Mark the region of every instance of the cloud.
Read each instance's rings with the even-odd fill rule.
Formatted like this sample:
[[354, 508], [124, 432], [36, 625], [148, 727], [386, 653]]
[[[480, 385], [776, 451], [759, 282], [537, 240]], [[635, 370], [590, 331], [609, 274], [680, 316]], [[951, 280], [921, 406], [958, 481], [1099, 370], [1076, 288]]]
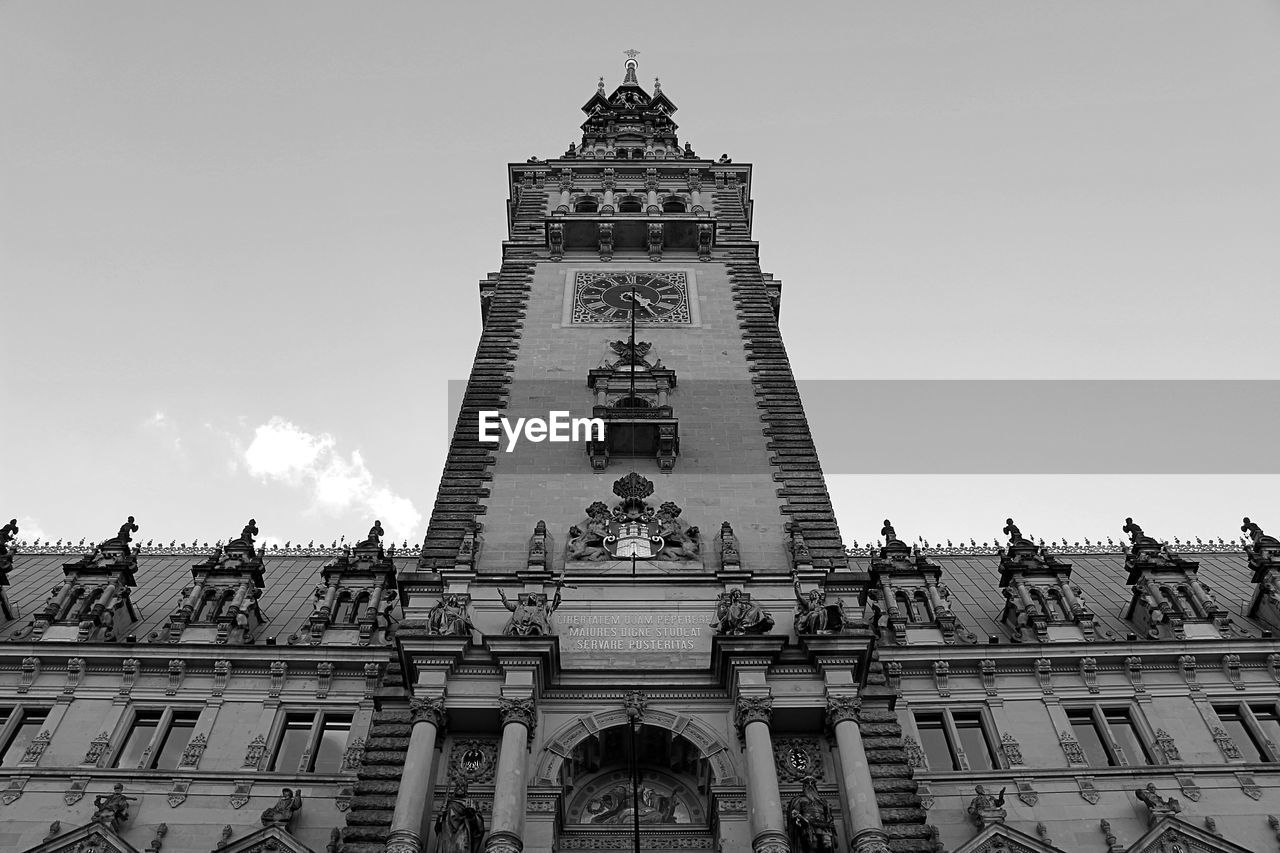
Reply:
[[348, 457], [337, 451], [335, 438], [327, 433], [311, 434], [277, 415], [255, 429], [253, 440], [243, 452], [242, 459], [249, 473], [265, 482], [275, 482], [308, 491], [317, 510], [336, 516], [354, 509], [382, 520], [390, 538], [410, 539], [418, 534], [422, 516], [410, 500], [377, 483], [358, 450], [353, 450]]
[[[16, 520], [19, 528], [16, 540], [31, 543], [37, 541], [49, 541], [50, 538], [37, 520], [30, 516], [18, 516]], [[1, 519], [0, 525], [7, 523], [10, 519]]]
[[183, 443], [177, 424], [165, 412], [157, 410], [153, 415], [143, 421], [143, 428], [157, 436], [165, 445], [175, 453], [181, 455], [183, 454]]

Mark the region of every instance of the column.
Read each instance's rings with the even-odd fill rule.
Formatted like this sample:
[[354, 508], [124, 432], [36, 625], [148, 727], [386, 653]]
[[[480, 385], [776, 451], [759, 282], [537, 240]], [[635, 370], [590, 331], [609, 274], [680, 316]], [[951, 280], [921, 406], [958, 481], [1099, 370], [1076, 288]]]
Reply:
[[853, 836], [848, 848], [855, 853], [888, 853], [887, 837], [882, 824], [875, 795], [873, 781], [858, 723], [860, 700], [854, 696], [829, 696], [827, 702], [827, 720], [835, 735], [841, 764], [844, 804]]
[[769, 724], [772, 712], [772, 697], [767, 696], [743, 696], [738, 699], [736, 711], [736, 724], [745, 742], [747, 758], [749, 814], [754, 853], [789, 853], [790, 849], [786, 833]]
[[422, 853], [423, 843], [420, 830], [427, 807], [427, 795], [432, 774], [436, 739], [445, 722], [444, 699], [440, 698], [414, 698], [410, 700], [410, 712], [412, 720], [411, 734], [398, 791], [385, 853]]
[[502, 738], [496, 773], [491, 829], [485, 847], [486, 853], [519, 853], [523, 848], [523, 829], [525, 810], [527, 753], [536, 722], [534, 701], [530, 698], [520, 699], [501, 698], [499, 710], [502, 727]]

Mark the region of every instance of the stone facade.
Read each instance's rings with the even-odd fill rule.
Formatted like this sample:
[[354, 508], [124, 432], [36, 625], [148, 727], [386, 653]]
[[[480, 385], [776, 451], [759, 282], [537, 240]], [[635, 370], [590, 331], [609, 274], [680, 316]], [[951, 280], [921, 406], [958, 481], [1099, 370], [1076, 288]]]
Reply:
[[[1280, 614], [1280, 543], [1246, 523], [1247, 543], [1164, 544], [1126, 521], [1127, 546], [1031, 542], [1008, 520], [1006, 546], [909, 546], [886, 520], [876, 545], [845, 547], [777, 327], [781, 283], [761, 270], [751, 231], [751, 166], [698, 155], [676, 137], [675, 103], [638, 83], [633, 56], [621, 86], [590, 97], [581, 140], [560, 157], [510, 165], [509, 233], [499, 270], [479, 283], [484, 328], [423, 545], [383, 546], [379, 524], [356, 546], [257, 549], [254, 521], [224, 546], [134, 543], [135, 519], [97, 546], [13, 542], [0, 553], [0, 847], [17, 851], [323, 851], [335, 853], [622, 850], [690, 850], [859, 853], [1012, 850], [1258, 850], [1275, 841], [1280, 809], [1280, 652], [1271, 636]], [[510, 454], [478, 439], [480, 411], [522, 416], [600, 410], [610, 419], [610, 437], [593, 444], [528, 443]]]

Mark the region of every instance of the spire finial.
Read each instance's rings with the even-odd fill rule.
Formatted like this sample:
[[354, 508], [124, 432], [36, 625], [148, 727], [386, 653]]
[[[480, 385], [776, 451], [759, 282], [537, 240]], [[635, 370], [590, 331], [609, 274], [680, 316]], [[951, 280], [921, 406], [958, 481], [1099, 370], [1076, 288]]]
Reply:
[[635, 57], [639, 55], [639, 51], [633, 49], [629, 49], [624, 52], [628, 58], [625, 64], [625, 75], [623, 85], [638, 85], [638, 81], [636, 75], [636, 71], [638, 64]]
[[598, 93], [604, 96], [605, 92], [605, 77], [601, 76], [598, 83]]
[[660, 80], [657, 76], [654, 79], [654, 93], [655, 95], [661, 92], [661, 87]]

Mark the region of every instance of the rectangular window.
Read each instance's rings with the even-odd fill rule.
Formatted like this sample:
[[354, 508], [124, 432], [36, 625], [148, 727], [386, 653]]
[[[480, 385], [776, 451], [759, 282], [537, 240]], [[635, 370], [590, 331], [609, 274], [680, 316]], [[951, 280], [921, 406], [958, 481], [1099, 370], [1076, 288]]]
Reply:
[[[1280, 715], [1275, 704], [1258, 704], [1249, 706], [1261, 738], [1273, 754], [1280, 746]], [[1273, 760], [1274, 755], [1269, 755], [1266, 760]]]
[[173, 770], [177, 768], [198, 721], [200, 711], [188, 709], [178, 710], [166, 708], [162, 709], [140, 709], [136, 711], [128, 733], [116, 756], [114, 767]]
[[198, 711], [174, 711], [165, 734], [155, 750], [157, 757], [153, 765], [155, 769], [168, 770], [176, 770], [196, 727], [199, 716]]
[[15, 766], [20, 762], [26, 750], [33, 740], [42, 732], [49, 713], [47, 709], [24, 709], [10, 712], [10, 716], [18, 714], [17, 726], [0, 756], [0, 766]]
[[1129, 765], [1149, 765], [1153, 763], [1150, 754], [1142, 740], [1129, 710], [1125, 708], [1104, 709], [1104, 719], [1110, 731], [1113, 745], [1122, 750], [1124, 757]]
[[1151, 753], [1130, 709], [1125, 707], [1104, 708], [1097, 706], [1082, 708], [1066, 709], [1072, 731], [1090, 766], [1152, 765]]
[[931, 771], [993, 770], [1001, 766], [999, 755], [993, 748], [993, 735], [986, 724], [981, 711], [944, 709], [939, 711], [916, 712], [915, 718], [921, 746]]
[[340, 772], [352, 724], [352, 715], [325, 711], [310, 712], [291, 712], [287, 714], [276, 747], [271, 769], [280, 772], [301, 772], [334, 773]]
[[124, 743], [117, 754], [115, 766], [122, 768], [135, 768], [139, 766], [159, 729], [163, 712], [159, 710], [143, 710], [135, 712], [135, 717]]

